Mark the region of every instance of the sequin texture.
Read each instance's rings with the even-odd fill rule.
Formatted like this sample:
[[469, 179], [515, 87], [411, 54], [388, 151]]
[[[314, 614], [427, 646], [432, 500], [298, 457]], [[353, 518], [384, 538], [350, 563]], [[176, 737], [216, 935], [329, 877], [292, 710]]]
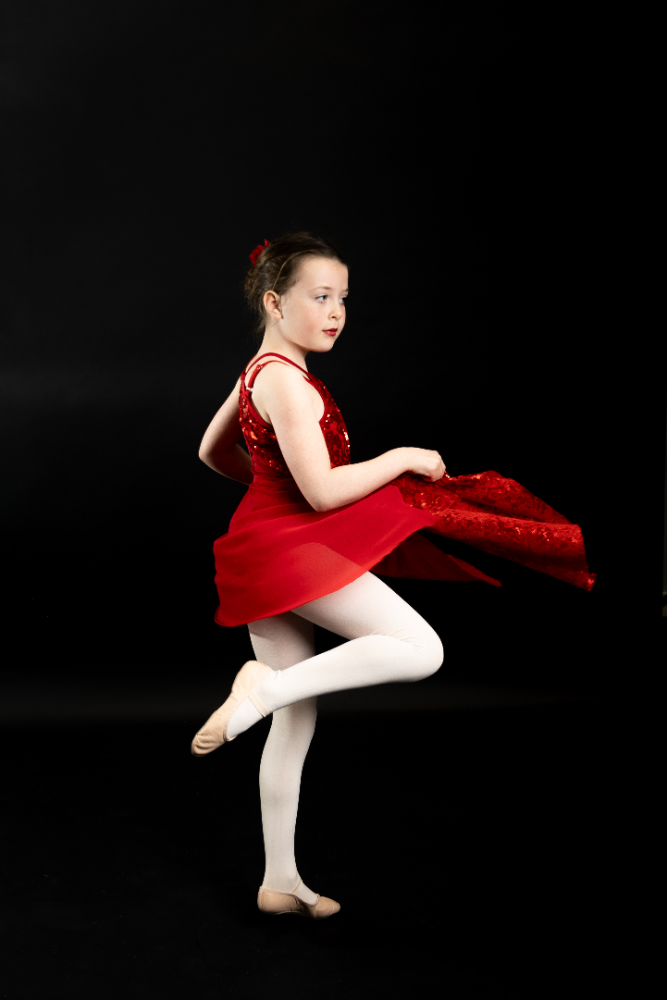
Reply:
[[405, 473], [392, 481], [408, 504], [431, 513], [437, 519], [430, 530], [502, 558], [516, 562], [587, 590], [592, 590], [596, 575], [588, 572], [581, 529], [517, 482], [492, 471], [455, 477], [445, 476], [437, 482], [430, 482], [410, 473]]
[[[246, 386], [245, 371], [240, 374], [239, 415], [241, 428], [250, 454], [255, 466], [255, 459], [275, 472], [293, 479], [282, 454], [274, 429], [261, 419], [250, 402], [251, 392]], [[320, 424], [329, 455], [331, 468], [350, 464], [350, 452], [348, 432], [341, 413], [332, 396], [321, 381], [309, 373], [308, 380], [319, 391], [324, 403], [324, 412]], [[257, 364], [250, 378], [254, 382], [255, 372], [259, 372], [268, 362]]]

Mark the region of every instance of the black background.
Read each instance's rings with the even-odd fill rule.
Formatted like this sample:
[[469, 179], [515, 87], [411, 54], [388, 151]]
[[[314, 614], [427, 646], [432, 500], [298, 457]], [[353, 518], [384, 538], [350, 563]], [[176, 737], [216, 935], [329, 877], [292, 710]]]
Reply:
[[620, 212], [610, 215], [611, 157], [624, 100], [605, 60], [605, 25], [487, 4], [395, 8], [379, 3], [202, 4], [67, 2], [9, 6], [5, 110], [7, 204], [3, 359], [4, 545], [10, 630], [18, 629], [19, 646], [9, 671], [42, 670], [129, 680], [210, 672], [248, 652], [247, 630], [214, 627], [212, 540], [224, 532], [245, 487], [211, 473], [196, 457], [200, 437], [255, 348], [240, 291], [248, 254], [255, 244], [298, 226], [336, 241], [351, 261], [351, 294], [345, 333], [329, 356], [309, 356], [308, 365], [331, 389], [348, 423], [354, 462], [403, 444], [438, 449], [452, 475], [493, 469], [520, 482], [583, 528], [590, 568], [599, 575], [592, 594], [451, 543], [447, 547], [503, 581], [504, 587], [390, 581], [439, 630], [448, 652], [445, 675], [555, 688], [596, 688], [611, 670], [591, 648], [610, 627], [635, 620], [658, 596], [659, 555], [620, 533], [609, 484], [634, 441], [637, 415], [610, 374], [610, 320], [618, 314], [607, 264]]
[[[636, 130], [630, 89], [630, 27], [608, 12], [478, 3], [393, 6], [377, 2], [185, 3], [172, 0], [25, 0], [4, 5], [2, 95], [4, 202], [2, 284], [3, 644], [4, 740], [2, 928], [8, 997], [99, 996], [291, 997], [301, 987], [325, 997], [422, 994], [469, 998], [594, 996], [621, 959], [605, 921], [618, 922], [626, 828], [637, 679], [659, 662], [647, 619], [660, 616], [665, 391], [651, 388], [659, 367], [638, 302], [629, 310], [629, 259], [639, 251], [623, 234], [643, 195], [626, 164]], [[300, 227], [327, 236], [351, 259], [346, 330], [328, 356], [308, 356], [308, 366], [329, 387], [347, 420], [354, 462], [404, 444], [439, 450], [452, 476], [492, 469], [518, 481], [581, 527], [596, 585], [591, 593], [429, 534], [428, 539], [501, 580], [504, 587], [388, 580], [440, 633], [446, 662], [423, 688], [488, 692], [529, 689], [552, 703], [491, 711], [322, 713], [304, 772], [297, 835], [298, 867], [308, 885], [343, 902], [340, 917], [303, 929], [275, 925], [254, 906], [263, 864], [257, 769], [269, 719], [202, 762], [189, 757], [189, 741], [204, 718], [188, 703], [224, 692], [251, 650], [246, 629], [214, 626], [213, 540], [224, 532], [245, 488], [205, 468], [196, 455], [203, 432], [256, 348], [241, 291], [249, 252], [259, 243]], [[167, 693], [184, 701], [160, 724], [151, 706]], [[341, 641], [318, 629], [318, 649]], [[101, 723], [110, 689], [122, 692]]]

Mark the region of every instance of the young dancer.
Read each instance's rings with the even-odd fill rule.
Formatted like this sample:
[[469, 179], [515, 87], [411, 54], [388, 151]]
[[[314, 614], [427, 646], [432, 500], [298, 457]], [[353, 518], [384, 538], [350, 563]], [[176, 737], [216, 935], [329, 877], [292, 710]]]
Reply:
[[[273, 716], [260, 767], [260, 790], [266, 862], [257, 905], [266, 913], [295, 912], [318, 920], [339, 911], [339, 904], [310, 890], [300, 878], [294, 854], [294, 837], [302, 767], [315, 727], [317, 695], [383, 683], [417, 681], [437, 672], [443, 661], [443, 643], [433, 628], [376, 575], [446, 580], [479, 580], [501, 585], [465, 561], [446, 555], [417, 531], [424, 529], [450, 537], [591, 591], [596, 577], [587, 568], [581, 530], [519, 484], [493, 471], [450, 478], [439, 452], [415, 447], [395, 448], [367, 462], [350, 464], [349, 440], [342, 415], [324, 384], [307, 371], [306, 354], [331, 352], [344, 327], [349, 267], [330, 241], [296, 232], [254, 249], [246, 281], [246, 296], [259, 317], [262, 344], [204, 434], [199, 457], [214, 470], [250, 486], [230, 522], [229, 531], [214, 543], [219, 604], [215, 621], [224, 626], [247, 624], [255, 656], [238, 671], [230, 696], [195, 735], [190, 750], [199, 757], [234, 739], [271, 712]], [[315, 624], [349, 640], [341, 646], [316, 655], [313, 637]], [[249, 452], [238, 444], [242, 434]]]

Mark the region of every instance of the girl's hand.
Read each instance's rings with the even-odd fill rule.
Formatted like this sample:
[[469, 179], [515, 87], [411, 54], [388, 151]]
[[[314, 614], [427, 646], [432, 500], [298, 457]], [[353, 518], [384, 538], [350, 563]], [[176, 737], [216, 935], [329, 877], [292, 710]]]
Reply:
[[429, 481], [434, 482], [442, 478], [445, 473], [446, 467], [439, 453], [435, 451], [418, 448], [406, 448], [408, 465], [406, 471], [412, 472], [423, 477]]

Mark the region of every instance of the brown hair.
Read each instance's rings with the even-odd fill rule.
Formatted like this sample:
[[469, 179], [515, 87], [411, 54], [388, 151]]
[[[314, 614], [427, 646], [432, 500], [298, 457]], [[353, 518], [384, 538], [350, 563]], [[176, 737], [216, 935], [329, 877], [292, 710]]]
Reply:
[[307, 232], [297, 232], [282, 236], [271, 242], [258, 258], [255, 265], [251, 265], [246, 274], [244, 286], [246, 300], [259, 321], [255, 329], [255, 337], [261, 339], [267, 320], [267, 316], [263, 303], [263, 298], [267, 291], [274, 291], [281, 296], [296, 283], [300, 265], [306, 256], [332, 259], [349, 266], [337, 248], [327, 239], [315, 236]]

